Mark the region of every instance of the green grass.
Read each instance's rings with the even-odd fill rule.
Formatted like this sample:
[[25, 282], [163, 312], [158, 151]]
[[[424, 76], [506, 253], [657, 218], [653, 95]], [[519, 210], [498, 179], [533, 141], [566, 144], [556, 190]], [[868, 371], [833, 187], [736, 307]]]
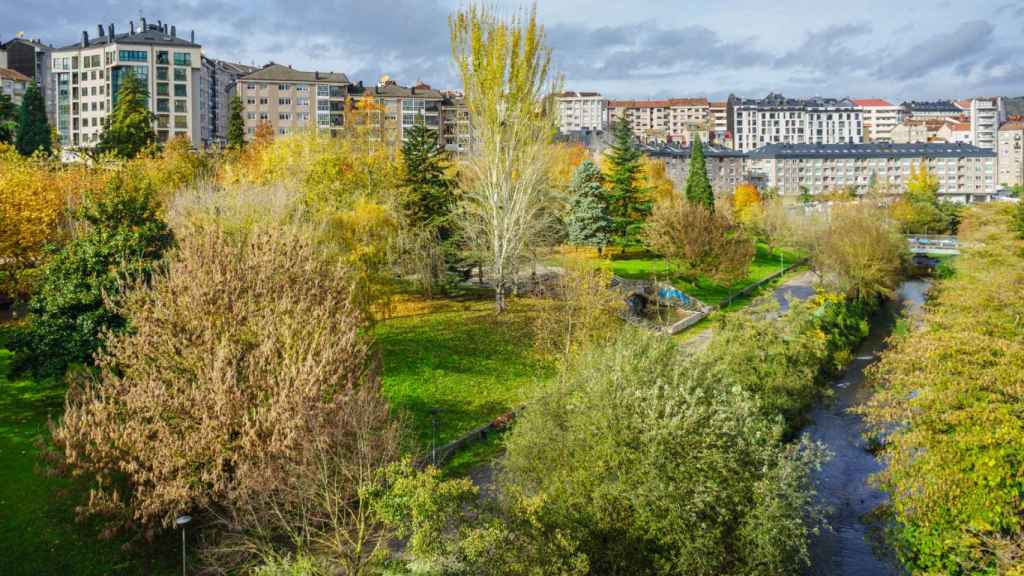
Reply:
[[730, 295], [753, 283], [762, 280], [781, 269], [780, 253], [788, 266], [801, 257], [796, 252], [786, 249], [770, 251], [766, 244], [758, 243], [755, 256], [744, 278], [734, 283], [727, 285], [716, 283], [705, 277], [700, 277], [695, 280], [684, 278], [676, 268], [661, 258], [644, 255], [637, 257], [626, 256], [611, 260], [609, 264], [613, 273], [623, 278], [638, 279], [650, 279], [655, 278], [667, 280], [688, 295], [712, 306], [721, 304], [727, 300]]
[[491, 464], [498, 460], [505, 450], [506, 431], [490, 433], [485, 440], [475, 443], [456, 453], [445, 464], [443, 470], [445, 477], [452, 478], [466, 476], [472, 469], [485, 464]]
[[75, 521], [74, 507], [86, 500], [86, 492], [81, 483], [42, 474], [36, 440], [47, 436], [47, 417], [58, 417], [62, 411], [65, 387], [60, 381], [48, 380], [39, 382], [26, 378], [10, 378], [8, 374], [11, 352], [0, 348], [0, 572], [6, 576], [27, 575], [175, 574], [178, 566], [175, 562], [180, 551], [173, 536], [155, 546], [129, 552], [121, 549], [124, 540], [100, 540], [96, 523], [79, 523]]
[[374, 332], [383, 360], [383, 388], [385, 396], [404, 418], [418, 444], [415, 449], [424, 450], [430, 445], [432, 433], [432, 410], [437, 408], [437, 445], [442, 445], [521, 405], [535, 385], [555, 374], [553, 365], [537, 356], [532, 349], [531, 322], [537, 308], [536, 301], [518, 300], [506, 315], [496, 316], [492, 301], [446, 302], [439, 309], [387, 320], [377, 325]]

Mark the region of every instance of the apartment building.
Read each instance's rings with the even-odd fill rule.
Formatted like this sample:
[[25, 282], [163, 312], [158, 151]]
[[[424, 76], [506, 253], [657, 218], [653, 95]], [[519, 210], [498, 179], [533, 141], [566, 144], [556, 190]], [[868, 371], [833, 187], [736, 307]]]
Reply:
[[402, 86], [385, 75], [372, 87], [364, 87], [361, 82], [349, 88], [351, 96], [355, 101], [370, 99], [380, 111], [374, 120], [377, 127], [392, 129], [399, 139], [403, 141], [407, 138], [407, 131], [414, 126], [421, 123], [437, 131], [440, 137], [443, 131], [441, 124], [443, 116], [442, 111], [445, 98], [443, 93], [422, 82], [410, 87]]
[[274, 134], [284, 135], [306, 128], [313, 128], [334, 134], [343, 129], [346, 102], [351, 83], [345, 74], [295, 70], [288, 66], [271, 63], [260, 69], [239, 78], [236, 89], [243, 105], [243, 116], [247, 141], [254, 138], [258, 127], [262, 124], [269, 124]]
[[778, 94], [770, 94], [762, 99], [745, 99], [732, 96], [728, 102], [728, 129], [733, 138], [735, 150], [748, 151], [771, 144], [827, 144], [848, 143], [857, 144], [863, 141], [862, 111], [849, 99], [814, 98], [808, 99], [791, 99]]
[[559, 131], [564, 134], [580, 131], [603, 131], [607, 129], [607, 102], [598, 92], [588, 92], [568, 91], [560, 93], [555, 96], [559, 121]]
[[763, 147], [748, 154], [748, 169], [762, 177], [767, 186], [775, 187], [783, 195], [798, 195], [804, 187], [814, 195], [846, 188], [853, 188], [862, 193], [867, 191], [873, 181], [896, 192], [904, 190], [912, 169], [924, 165], [938, 178], [940, 184], [939, 195], [948, 200], [960, 202], [987, 202], [996, 191], [996, 152], [967, 144], [932, 143], [920, 144], [901, 144], [873, 143], [866, 144], [787, 145], [775, 144]]
[[902, 108], [882, 99], [852, 99], [853, 104], [861, 110], [865, 142], [891, 142], [891, 132], [900, 122]]
[[946, 100], [940, 100], [938, 101], [913, 101], [901, 103], [902, 116], [901, 120], [912, 119], [941, 119], [962, 114], [963, 110], [952, 101]]
[[473, 137], [469, 111], [462, 93], [450, 91], [444, 93], [441, 109], [441, 143], [446, 151], [456, 154], [463, 154], [470, 151]]
[[968, 144], [972, 144], [974, 142], [972, 124], [969, 122], [946, 121], [938, 131], [936, 136], [935, 141], [940, 142]]
[[998, 134], [998, 183], [1003, 186], [1019, 186], [1024, 185], [1024, 121], [1017, 120], [1004, 123], [1000, 126]]
[[974, 98], [957, 101], [956, 104], [963, 112], [969, 116], [970, 130], [970, 142], [976, 146], [986, 149], [995, 149], [998, 141], [998, 130], [1000, 125], [1006, 121], [1006, 111], [1001, 97], [988, 97], [986, 98]]
[[7, 68], [7, 56], [6, 45], [0, 42], [0, 68]]
[[680, 98], [664, 100], [648, 100], [608, 101], [609, 124], [623, 118], [627, 120], [634, 135], [641, 143], [676, 143], [688, 145], [695, 134], [707, 143], [711, 130], [711, 123], [709, 101], [705, 98]]
[[14, 105], [20, 105], [29, 84], [33, 81], [26, 76], [14, 70], [6, 68], [0, 67], [0, 94], [10, 97]]
[[[704, 145], [705, 163], [708, 176], [714, 193], [719, 196], [732, 193], [739, 184], [748, 180], [745, 168], [745, 155], [741, 152], [712, 145]], [[665, 161], [667, 173], [679, 189], [684, 189], [689, 175], [691, 150], [689, 146], [681, 146], [674, 144], [655, 144], [641, 147], [642, 152], [648, 156]]]
[[202, 63], [200, 81], [200, 140], [202, 147], [221, 146], [226, 145], [228, 127], [230, 116], [230, 103], [236, 92], [236, 86], [240, 78], [256, 71], [256, 67], [201, 56]]
[[0, 67], [5, 67], [16, 71], [36, 82], [44, 100], [47, 118], [51, 126], [55, 126], [56, 120], [55, 112], [56, 100], [52, 86], [51, 71], [51, 54], [54, 48], [43, 43], [39, 39], [29, 40], [20, 34], [3, 46], [6, 54], [6, 64], [0, 63]]
[[149, 91], [148, 107], [155, 114], [154, 127], [160, 142], [182, 135], [197, 145], [200, 141], [200, 100], [201, 48], [194, 40], [194, 33], [187, 39], [178, 37], [174, 26], [162, 22], [148, 23], [143, 18], [140, 27], [131, 22], [127, 33], [118, 34], [111, 23], [106, 30], [99, 25], [97, 37], [90, 38], [87, 31], [82, 31], [81, 42], [52, 51], [52, 71], [54, 92], [56, 96], [56, 126], [62, 145], [66, 147], [93, 147], [98, 142], [108, 115], [116, 104], [118, 91], [125, 76], [133, 73]]
[[942, 117], [944, 118], [908, 118], [891, 130], [890, 135], [890, 142], [896, 144], [906, 144], [938, 142], [942, 140], [940, 133], [946, 125], [959, 122], [961, 119]]
[[728, 127], [728, 102], [724, 101], [710, 101], [709, 108], [711, 132], [709, 141], [722, 146], [731, 147], [731, 143], [732, 139]]

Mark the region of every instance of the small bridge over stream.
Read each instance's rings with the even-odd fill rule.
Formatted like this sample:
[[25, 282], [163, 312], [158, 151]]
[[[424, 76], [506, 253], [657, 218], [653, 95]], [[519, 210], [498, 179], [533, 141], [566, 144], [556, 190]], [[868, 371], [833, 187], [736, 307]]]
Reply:
[[956, 236], [936, 235], [906, 235], [910, 252], [917, 254], [932, 254], [955, 255], [960, 254], [960, 249], [961, 245]]

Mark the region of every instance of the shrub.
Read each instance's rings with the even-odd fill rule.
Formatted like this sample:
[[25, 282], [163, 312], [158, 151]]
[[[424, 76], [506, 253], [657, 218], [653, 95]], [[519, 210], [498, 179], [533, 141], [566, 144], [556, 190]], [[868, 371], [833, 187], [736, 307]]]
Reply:
[[755, 253], [754, 243], [732, 219], [727, 211], [709, 211], [703, 204], [687, 202], [678, 195], [671, 195], [668, 199], [656, 204], [645, 229], [645, 241], [651, 249], [683, 267], [684, 271], [696, 275], [706, 275], [715, 281], [724, 283], [737, 280], [745, 276]]
[[625, 311], [625, 302], [622, 294], [611, 288], [612, 273], [608, 270], [595, 268], [584, 261], [567, 258], [562, 261], [563, 272], [545, 292], [546, 299], [535, 321], [536, 344], [539, 351], [567, 358], [592, 344], [606, 340], [621, 323], [620, 317]]
[[153, 190], [146, 179], [137, 178], [134, 169], [115, 174], [108, 184], [105, 193], [88, 199], [79, 213], [85, 229], [80, 235], [54, 254], [42, 270], [40, 286], [29, 302], [29, 326], [15, 342], [17, 350], [16, 367], [49, 374], [62, 372], [69, 364], [89, 361], [99, 346], [101, 333], [108, 330], [119, 331], [125, 327], [125, 318], [115, 308], [123, 285], [148, 278], [172, 241], [171, 231], [159, 215]]
[[[147, 287], [138, 282], [116, 311], [131, 320], [132, 331], [106, 334], [105, 346], [97, 355], [97, 371], [72, 378], [63, 420], [51, 428], [62, 461], [75, 474], [93, 478], [96, 486], [84, 511], [109, 514], [114, 521], [149, 528], [170, 527], [178, 512], [212, 510], [226, 516], [230, 530], [245, 534], [264, 528], [275, 532], [275, 542], [290, 541], [284, 527], [316, 539], [322, 531], [340, 537], [351, 533], [323, 526], [323, 516], [311, 515], [317, 492], [308, 482], [310, 478], [335, 482], [333, 510], [343, 516], [353, 510], [362, 481], [393, 454], [395, 433], [370, 363], [368, 345], [361, 333], [365, 320], [352, 301], [352, 282], [347, 271], [329, 262], [309, 238], [285, 226], [257, 228], [247, 235], [231, 235], [212, 223], [200, 222], [180, 232], [179, 245]], [[293, 515], [277, 522], [253, 525], [254, 509], [268, 515], [280, 509]], [[242, 546], [238, 553], [255, 553], [256, 545]], [[295, 518], [312, 524], [313, 528], [291, 524]]]
[[907, 252], [905, 240], [886, 219], [882, 210], [865, 202], [833, 206], [831, 219], [811, 253], [811, 257], [825, 284], [831, 291], [840, 293], [856, 300], [871, 302], [881, 297], [892, 297], [901, 277], [903, 261]]

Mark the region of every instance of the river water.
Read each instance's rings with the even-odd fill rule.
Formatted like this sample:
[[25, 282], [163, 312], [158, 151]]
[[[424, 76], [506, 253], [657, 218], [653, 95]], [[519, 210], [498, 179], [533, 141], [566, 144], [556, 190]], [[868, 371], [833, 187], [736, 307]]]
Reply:
[[810, 415], [812, 423], [804, 431], [811, 439], [824, 445], [833, 455], [816, 475], [819, 498], [828, 509], [827, 518], [831, 528], [811, 540], [811, 566], [805, 574], [817, 576], [884, 576], [905, 574], [892, 554], [881, 542], [879, 524], [866, 517], [887, 499], [886, 494], [869, 485], [869, 476], [881, 469], [881, 465], [866, 448], [863, 419], [848, 410], [865, 401], [871, 393], [864, 381], [864, 370], [876, 361], [894, 327], [897, 315], [904, 310], [914, 312], [923, 305], [929, 282], [909, 279], [900, 286], [897, 301], [891, 303], [875, 318], [869, 335], [860, 345], [845, 373], [832, 382], [834, 398], [814, 409]]

